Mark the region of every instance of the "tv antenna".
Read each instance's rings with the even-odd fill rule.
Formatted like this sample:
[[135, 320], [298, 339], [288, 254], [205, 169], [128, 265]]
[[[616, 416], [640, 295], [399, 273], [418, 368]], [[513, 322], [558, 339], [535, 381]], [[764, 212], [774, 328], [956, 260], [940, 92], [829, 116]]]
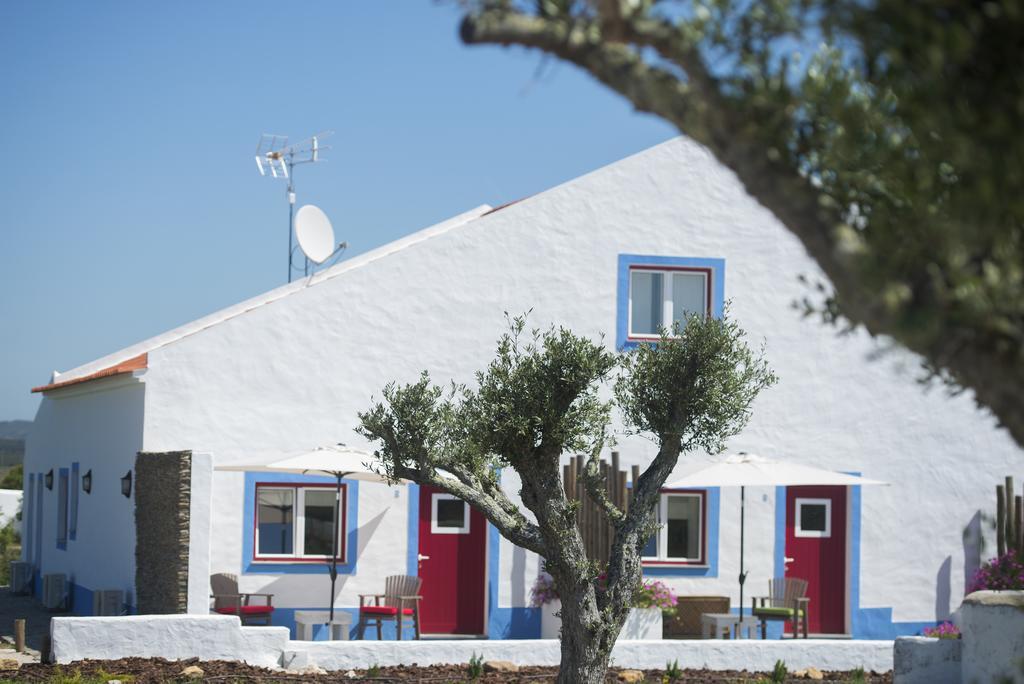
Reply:
[[[291, 283], [294, 273], [298, 270], [294, 264], [294, 254], [296, 247], [296, 198], [294, 182], [294, 170], [296, 166], [324, 161], [321, 154], [331, 148], [320, 143], [324, 139], [334, 133], [330, 131], [325, 131], [289, 146], [287, 136], [271, 134], [262, 134], [255, 155], [255, 161], [261, 176], [269, 176], [287, 180], [287, 196], [289, 207], [288, 248], [288, 259], [287, 282]], [[324, 263], [311, 257], [309, 252], [304, 249], [303, 275], [309, 275], [311, 259], [317, 264]], [[330, 238], [333, 243], [333, 231], [327, 218], [318, 208], [311, 207], [319, 212], [330, 231]], [[332, 247], [333, 251], [327, 257], [332, 256], [341, 250], [343, 246]], [[325, 235], [322, 229], [318, 231], [314, 228], [314, 233], [321, 236]], [[316, 251], [317, 256], [323, 254], [321, 249]]]

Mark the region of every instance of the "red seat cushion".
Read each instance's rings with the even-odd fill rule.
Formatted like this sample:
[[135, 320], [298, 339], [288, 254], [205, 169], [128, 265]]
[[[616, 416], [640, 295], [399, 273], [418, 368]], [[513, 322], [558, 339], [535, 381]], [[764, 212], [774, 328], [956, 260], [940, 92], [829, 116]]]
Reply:
[[274, 611], [273, 606], [259, 605], [254, 605], [250, 606], [241, 606], [240, 610], [234, 606], [221, 607], [214, 610], [218, 613], [229, 615], [268, 615]]
[[[384, 606], [365, 606], [360, 608], [360, 612], [370, 615], [374, 615], [393, 616], [397, 615], [398, 607]], [[403, 615], [409, 616], [413, 615], [413, 609], [407, 608], [403, 610]]]

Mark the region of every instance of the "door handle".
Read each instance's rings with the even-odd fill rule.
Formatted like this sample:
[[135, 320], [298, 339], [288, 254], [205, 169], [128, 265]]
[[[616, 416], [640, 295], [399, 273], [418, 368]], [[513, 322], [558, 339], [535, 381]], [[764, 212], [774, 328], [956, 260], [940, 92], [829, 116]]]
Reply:
[[417, 555], [417, 559], [418, 561], [429, 560], [430, 556], [419, 554]]
[[791, 557], [784, 557], [784, 564], [786, 564], [794, 562], [795, 559]]

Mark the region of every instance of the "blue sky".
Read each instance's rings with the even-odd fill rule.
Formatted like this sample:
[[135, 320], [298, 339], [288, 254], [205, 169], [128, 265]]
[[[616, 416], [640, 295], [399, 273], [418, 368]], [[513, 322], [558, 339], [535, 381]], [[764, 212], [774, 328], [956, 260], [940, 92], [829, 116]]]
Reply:
[[60, 2], [6, 0], [0, 4], [0, 251], [3, 267], [0, 271], [0, 419], [32, 418], [39, 400], [28, 389], [47, 380], [52, 369], [65, 370], [284, 283], [286, 270], [287, 208], [283, 183], [259, 176], [252, 158], [261, 132], [285, 133], [295, 140], [325, 129], [334, 130], [328, 162], [297, 172], [298, 203], [316, 203], [329, 214], [351, 257], [481, 203], [498, 204], [543, 190], [674, 136], [672, 128], [654, 118], [633, 112], [627, 103], [575, 69], [520, 50], [462, 46], [457, 37], [458, 7], [422, 0], [359, 2]]

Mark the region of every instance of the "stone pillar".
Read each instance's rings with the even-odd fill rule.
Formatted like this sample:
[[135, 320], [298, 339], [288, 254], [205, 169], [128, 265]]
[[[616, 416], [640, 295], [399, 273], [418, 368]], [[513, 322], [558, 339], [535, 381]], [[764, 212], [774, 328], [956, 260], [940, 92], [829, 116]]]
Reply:
[[186, 613], [188, 606], [188, 589], [192, 456], [190, 451], [159, 453], [141, 452], [137, 455], [134, 474], [136, 538], [136, 579], [137, 607], [139, 614]]

